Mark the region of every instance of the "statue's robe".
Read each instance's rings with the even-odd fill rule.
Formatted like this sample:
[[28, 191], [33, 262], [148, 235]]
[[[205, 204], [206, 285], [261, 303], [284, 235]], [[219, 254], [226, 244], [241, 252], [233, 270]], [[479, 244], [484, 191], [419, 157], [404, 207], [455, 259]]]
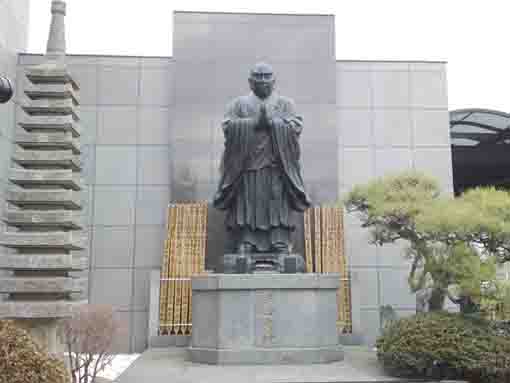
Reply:
[[[226, 211], [226, 225], [238, 245], [245, 242], [255, 246], [257, 252], [271, 251], [277, 244], [286, 246], [290, 244], [290, 234], [296, 228], [292, 222], [292, 212], [305, 210], [311, 203], [305, 191], [300, 162], [300, 149], [298, 140], [303, 127], [302, 118], [296, 115], [292, 101], [273, 93], [268, 99], [261, 100], [255, 94], [251, 93], [234, 100], [227, 108], [223, 126], [225, 145], [221, 166], [221, 174], [218, 190], [214, 198], [214, 207]], [[269, 126], [258, 126], [261, 104], [266, 104], [267, 115], [274, 122]]]

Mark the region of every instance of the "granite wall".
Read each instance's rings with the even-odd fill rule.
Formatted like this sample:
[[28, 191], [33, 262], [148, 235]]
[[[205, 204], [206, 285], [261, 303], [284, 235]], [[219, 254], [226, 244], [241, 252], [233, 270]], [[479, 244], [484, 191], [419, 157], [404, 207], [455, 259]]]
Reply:
[[[16, 71], [17, 53], [26, 51], [28, 39], [29, 13], [29, 0], [5, 0], [0, 2], [0, 74], [8, 77], [16, 84]], [[19, 95], [15, 94], [13, 98], [9, 103], [0, 105], [0, 214], [3, 214], [5, 206], [4, 193], [6, 189], [7, 177], [7, 173], [10, 163], [10, 157], [12, 146], [12, 137], [15, 124], [15, 104], [12, 102], [17, 99]], [[3, 222], [0, 221], [0, 230], [4, 229]], [[4, 248], [0, 248], [0, 252], [7, 252], [8, 250]], [[0, 293], [0, 300], [2, 296]]]
[[[17, 54], [26, 50], [28, 37], [29, 11], [29, 0], [11, 0], [7, 1], [0, 1], [0, 74], [9, 77], [15, 84], [16, 78], [16, 70]], [[15, 108], [12, 101], [7, 104], [0, 105], [0, 196], [2, 196], [4, 191], [7, 177], [7, 172], [10, 161], [11, 140], [14, 125], [15, 115]]]

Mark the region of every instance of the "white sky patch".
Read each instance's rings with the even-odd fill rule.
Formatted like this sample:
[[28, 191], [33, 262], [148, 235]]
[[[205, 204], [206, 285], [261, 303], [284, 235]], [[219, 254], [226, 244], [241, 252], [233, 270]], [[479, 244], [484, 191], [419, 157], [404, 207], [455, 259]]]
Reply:
[[[250, 1], [216, 0], [67, 0], [68, 6], [67, 28], [68, 52], [76, 54], [91, 54], [165, 56], [172, 56], [172, 14], [174, 10], [198, 11], [327, 14], [334, 14], [336, 18], [336, 59], [369, 60], [417, 60], [448, 61], [448, 89], [450, 109], [473, 107], [482, 107], [510, 112], [510, 50], [508, 46], [508, 38], [510, 31], [510, 0], [429, 0], [425, 1], [397, 0], [316, 0], [307, 2], [263, 0]], [[29, 52], [40, 53], [44, 51], [49, 27], [51, 0], [31, 0], [31, 27], [29, 37]]]

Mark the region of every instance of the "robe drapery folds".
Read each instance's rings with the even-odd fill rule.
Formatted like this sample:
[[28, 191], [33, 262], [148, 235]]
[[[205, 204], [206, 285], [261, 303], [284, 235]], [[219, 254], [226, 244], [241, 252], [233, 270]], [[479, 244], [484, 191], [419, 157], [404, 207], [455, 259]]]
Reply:
[[[300, 162], [299, 136], [302, 129], [302, 119], [295, 114], [292, 101], [274, 94], [263, 101], [253, 94], [235, 99], [228, 107], [223, 124], [225, 139], [225, 148], [221, 164], [219, 188], [214, 198], [214, 207], [227, 211], [226, 223], [228, 229], [240, 231], [242, 236], [261, 250], [267, 251], [272, 242], [289, 242], [279, 233], [295, 229], [290, 219], [292, 211], [304, 211], [311, 203], [305, 191]], [[272, 121], [271, 126], [264, 127], [257, 126], [260, 114], [260, 108], [263, 102], [266, 106], [267, 114]], [[267, 239], [261, 239], [266, 234]]]

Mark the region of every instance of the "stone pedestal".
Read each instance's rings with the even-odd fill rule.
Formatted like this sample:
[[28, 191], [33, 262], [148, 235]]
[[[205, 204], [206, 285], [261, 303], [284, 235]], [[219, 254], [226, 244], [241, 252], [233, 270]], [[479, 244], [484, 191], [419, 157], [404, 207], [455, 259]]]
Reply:
[[213, 364], [297, 364], [324, 363], [343, 360], [343, 353], [338, 341], [336, 325], [337, 309], [336, 293], [340, 283], [339, 274], [284, 274], [262, 273], [260, 274], [216, 274], [192, 277], [193, 296], [192, 305], [192, 320], [193, 328], [191, 345], [189, 349], [190, 358], [193, 362]]

